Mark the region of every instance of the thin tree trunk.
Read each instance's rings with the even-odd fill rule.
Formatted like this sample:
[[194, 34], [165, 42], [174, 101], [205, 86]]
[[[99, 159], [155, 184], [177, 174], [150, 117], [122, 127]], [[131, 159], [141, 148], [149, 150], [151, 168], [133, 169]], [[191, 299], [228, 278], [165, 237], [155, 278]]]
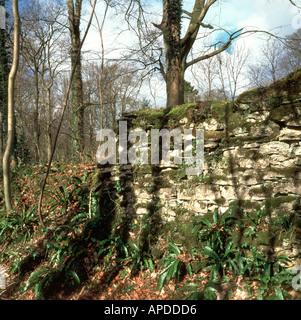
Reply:
[[112, 118], [112, 127], [114, 130], [117, 124], [116, 113], [117, 115], [117, 104], [116, 99], [113, 103], [113, 107]]
[[212, 95], [212, 91], [211, 76], [211, 72], [210, 67], [209, 65], [208, 72], [208, 98], [207, 98], [209, 101], [212, 100], [211, 93]]
[[4, 187], [4, 191], [5, 203], [7, 211], [11, 211], [12, 207], [11, 198], [10, 169], [10, 161], [13, 147], [14, 139], [14, 127], [15, 123], [14, 110], [14, 86], [16, 74], [18, 69], [19, 59], [19, 51], [20, 29], [20, 20], [18, 8], [18, 0], [13, 0], [14, 31], [14, 38], [13, 61], [11, 70], [9, 74], [8, 87], [8, 134], [6, 147], [5, 152], [3, 158], [3, 169]]
[[39, 161], [40, 157], [40, 146], [39, 148], [40, 143], [40, 139], [39, 120], [39, 81], [38, 77], [39, 77], [38, 73], [38, 69], [39, 68], [35, 67], [34, 72], [34, 94], [35, 106], [33, 120], [34, 129], [34, 133], [35, 155], [35, 161]]
[[93, 142], [94, 138], [93, 140], [93, 127], [94, 121], [92, 113], [93, 113], [93, 108], [91, 107], [89, 111], [89, 143], [90, 141], [89, 146], [91, 151], [92, 150]]
[[102, 58], [101, 64], [101, 68], [99, 78], [99, 87], [100, 107], [100, 113], [101, 117], [100, 122], [100, 133], [103, 129], [103, 122], [104, 124], [103, 117], [103, 101], [102, 86], [102, 82], [104, 67], [104, 56], [105, 52], [104, 51], [103, 32], [103, 28], [106, 17], [108, 10], [109, 6], [109, 2], [106, 2], [106, 6], [103, 19], [101, 25], [100, 24], [97, 16], [95, 13], [95, 17], [97, 22], [99, 34], [100, 36], [102, 53], [101, 54], [101, 60]]
[[[75, 151], [79, 152], [80, 155], [82, 155], [84, 151], [84, 116], [83, 93], [83, 88], [81, 66], [81, 51], [80, 28], [81, 11], [82, 5], [82, 0], [76, 0], [75, 5], [73, 0], [67, 0], [70, 33], [71, 37], [71, 67], [75, 67], [74, 77], [73, 78], [71, 92], [71, 96], [73, 115], [73, 122], [72, 124], [75, 136], [74, 147]], [[77, 61], [78, 54], [80, 59]]]
[[52, 138], [51, 131], [52, 117], [51, 98], [51, 92], [49, 86], [47, 89], [47, 128], [47, 156], [48, 162], [49, 162], [51, 158], [52, 146]]
[[[4, 122], [6, 118], [7, 112], [7, 107], [8, 77], [9, 73], [8, 64], [8, 56], [6, 46], [6, 41], [8, 37], [6, 29], [0, 29], [0, 87], [1, 85], [0, 92], [1, 99], [0, 104], [0, 162], [2, 163], [3, 159], [4, 145], [4, 137], [5, 127]], [[5, 6], [5, 1], [0, 1], [0, 5]]]
[[4, 145], [3, 144], [4, 140], [3, 133], [3, 113], [1, 109], [0, 112], [0, 160], [2, 164], [3, 158], [3, 149]]

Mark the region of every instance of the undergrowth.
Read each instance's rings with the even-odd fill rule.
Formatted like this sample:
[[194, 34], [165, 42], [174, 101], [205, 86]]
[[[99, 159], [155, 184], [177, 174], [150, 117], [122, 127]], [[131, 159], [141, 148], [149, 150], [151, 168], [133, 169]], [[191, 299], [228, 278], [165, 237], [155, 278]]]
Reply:
[[[291, 238], [292, 232], [297, 228], [290, 220], [283, 217], [274, 220], [271, 225], [266, 226], [263, 222], [265, 211], [261, 210], [251, 213], [245, 213], [236, 203], [226, 213], [221, 214], [216, 210], [210, 215], [194, 218], [190, 236], [197, 241], [193, 249], [169, 241], [163, 242], [157, 247], [163, 252], [159, 257], [155, 257], [150, 249], [144, 252], [139, 236], [144, 234], [143, 229], [125, 239], [121, 230], [123, 224], [113, 221], [108, 230], [108, 219], [113, 213], [100, 200], [99, 192], [90, 193], [92, 177], [94, 172], [93, 165], [78, 167], [72, 165], [56, 169], [50, 177], [48, 192], [45, 197], [43, 212], [47, 226], [44, 230], [39, 225], [36, 206], [39, 190], [33, 179], [37, 181], [42, 177], [44, 168], [39, 167], [28, 169], [25, 174], [24, 168], [19, 168], [19, 188], [23, 190], [20, 197], [15, 199], [15, 210], [9, 213], [2, 209], [0, 213], [0, 264], [5, 266], [9, 274], [7, 289], [0, 293], [0, 299], [71, 299], [80, 298], [82, 292], [90, 292], [92, 296], [96, 286], [105, 286], [107, 291], [110, 286], [119, 288], [119, 298], [132, 294], [137, 290], [138, 281], [142, 282], [147, 291], [146, 278], [152, 287], [150, 297], [162, 298], [197, 299], [239, 299], [239, 293], [243, 299], [293, 299], [291, 286], [294, 275], [290, 270], [290, 258], [284, 254], [279, 254], [274, 250], [264, 252], [254, 245], [263, 232], [271, 228], [273, 235], [271, 239], [276, 242], [278, 236]], [[114, 196], [107, 193], [106, 198], [110, 199]], [[118, 210], [118, 201], [116, 201], [114, 210]], [[113, 298], [107, 294], [106, 298]]]

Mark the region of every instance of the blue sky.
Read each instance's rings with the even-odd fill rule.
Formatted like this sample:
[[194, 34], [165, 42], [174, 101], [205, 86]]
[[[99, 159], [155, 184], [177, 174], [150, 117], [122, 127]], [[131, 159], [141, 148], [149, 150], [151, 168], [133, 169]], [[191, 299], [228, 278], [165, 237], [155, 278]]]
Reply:
[[[241, 28], [248, 29], [261, 29], [275, 33], [284, 36], [295, 32], [293, 20], [296, 26], [296, 17], [301, 14], [298, 14], [288, 0], [220, 0], [210, 9], [204, 22], [210, 23], [216, 27], [221, 26], [229, 30], [237, 30]], [[121, 17], [117, 18], [111, 16], [106, 22], [104, 33], [105, 43], [107, 48], [114, 46], [116, 36], [114, 36], [118, 27], [121, 27], [124, 23]], [[159, 24], [161, 17], [161, 0], [148, 0], [146, 2], [150, 11], [157, 12], [152, 19]], [[95, 41], [99, 42], [99, 36], [96, 31], [92, 29], [88, 37], [87, 42], [88, 46], [95, 47]], [[195, 2], [191, 0], [184, 0], [184, 8], [191, 11]], [[103, 12], [102, 0], [97, 6], [97, 10], [100, 20]], [[125, 34], [117, 41], [121, 42], [130, 40], [130, 34]], [[248, 36], [248, 43], [256, 40], [260, 35], [256, 34], [251, 40]], [[295, 0], [297, 4], [301, 4], [301, 0]], [[301, 27], [301, 18], [297, 25]], [[88, 7], [87, 11], [88, 15], [90, 11]]]
[[[238, 28], [247, 27], [254, 27], [263, 28], [270, 30], [280, 26], [284, 26], [281, 31], [290, 33], [294, 31], [291, 25], [292, 19], [294, 15], [292, 11], [292, 6], [288, 0], [221, 0], [216, 3], [208, 13], [207, 21], [217, 25], [230, 26], [231, 27], [237, 26]], [[183, 1], [186, 3], [190, 3], [193, 1]]]

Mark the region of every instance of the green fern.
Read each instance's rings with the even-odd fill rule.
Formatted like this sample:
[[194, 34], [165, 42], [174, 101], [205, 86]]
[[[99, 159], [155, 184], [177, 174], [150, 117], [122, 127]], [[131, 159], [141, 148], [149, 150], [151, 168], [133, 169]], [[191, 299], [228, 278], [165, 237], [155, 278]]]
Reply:
[[169, 251], [168, 257], [164, 258], [164, 269], [162, 270], [158, 279], [158, 290], [160, 290], [161, 291], [164, 286], [165, 285], [171, 281], [171, 279], [175, 279], [176, 284], [180, 281], [180, 277], [184, 269], [187, 267], [188, 273], [189, 271], [190, 276], [192, 276], [192, 270], [190, 264], [185, 265], [184, 263], [179, 257], [182, 253], [182, 251], [174, 244], [170, 242], [169, 241], [168, 246], [167, 250]]
[[23, 294], [28, 291], [31, 287], [35, 287], [35, 294], [38, 299], [43, 299], [44, 295], [44, 290], [46, 283], [50, 281], [57, 272], [57, 270], [56, 269], [51, 267], [52, 266], [46, 266], [33, 272], [31, 274], [29, 277], [23, 290]]

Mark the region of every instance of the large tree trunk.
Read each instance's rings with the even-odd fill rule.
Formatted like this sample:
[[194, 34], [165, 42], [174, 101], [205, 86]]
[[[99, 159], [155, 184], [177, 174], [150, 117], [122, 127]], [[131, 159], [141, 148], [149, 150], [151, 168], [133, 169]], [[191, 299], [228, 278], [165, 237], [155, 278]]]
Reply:
[[179, 104], [181, 100], [180, 94], [181, 74], [181, 40], [180, 36], [181, 28], [181, 19], [182, 9], [181, 0], [163, 0], [163, 20], [160, 27], [163, 33], [165, 49], [166, 63], [166, 82], [167, 102], [167, 106], [175, 106]]
[[[167, 100], [167, 106], [174, 106], [184, 103], [184, 76], [186, 69], [194, 64], [212, 57], [224, 51], [231, 46], [233, 40], [238, 37], [242, 29], [236, 31], [229, 35], [229, 40], [216, 49], [207, 54], [198, 56], [190, 61], [187, 61], [188, 56], [197, 38], [200, 27], [204, 28], [213, 29], [212, 25], [203, 23], [204, 18], [205, 18], [210, 7], [215, 4], [218, 0], [195, 0], [192, 13], [182, 9], [182, 0], [163, 0], [163, 17], [161, 25], [153, 24], [162, 31], [165, 49], [166, 67], [166, 71], [160, 69], [166, 82]], [[182, 14], [185, 14], [190, 21], [184, 37], [181, 38], [181, 22]]]
[[[181, 28], [182, 6], [182, 0], [163, 0], [163, 18], [160, 25], [154, 25], [162, 31], [165, 49], [166, 66], [165, 79], [166, 83], [167, 101], [166, 105], [171, 107], [185, 103], [184, 102], [184, 77], [187, 66], [186, 61], [189, 53], [195, 41], [199, 28], [199, 24], [195, 29], [187, 40], [183, 41], [181, 38]], [[196, 21], [200, 11], [201, 2], [197, 0], [195, 6], [191, 19], [191, 25], [197, 24]]]
[[166, 84], [167, 102], [167, 106], [174, 106], [179, 105], [181, 100], [180, 93], [181, 72], [178, 61], [176, 60], [177, 61], [173, 61], [169, 62], [169, 65], [167, 69], [166, 76]]
[[[83, 93], [82, 75], [81, 68], [81, 53], [80, 26], [80, 20], [81, 16], [82, 0], [76, 0], [74, 6], [73, 0], [67, 0], [68, 11], [70, 32], [71, 38], [71, 65], [72, 69], [76, 64], [72, 85], [71, 91], [72, 91], [71, 97], [73, 114], [73, 127], [75, 138], [74, 149], [82, 155], [84, 151], [84, 116]], [[77, 56], [79, 55], [79, 59], [76, 65]]]
[[20, 20], [18, 8], [18, 0], [13, 0], [14, 29], [14, 39], [13, 60], [12, 67], [9, 75], [8, 86], [8, 134], [6, 147], [5, 152], [3, 158], [3, 169], [4, 187], [4, 191], [5, 203], [7, 211], [9, 211], [12, 209], [11, 198], [10, 172], [10, 162], [11, 156], [14, 140], [14, 127], [15, 123], [14, 110], [14, 84], [19, 62], [20, 23]]

